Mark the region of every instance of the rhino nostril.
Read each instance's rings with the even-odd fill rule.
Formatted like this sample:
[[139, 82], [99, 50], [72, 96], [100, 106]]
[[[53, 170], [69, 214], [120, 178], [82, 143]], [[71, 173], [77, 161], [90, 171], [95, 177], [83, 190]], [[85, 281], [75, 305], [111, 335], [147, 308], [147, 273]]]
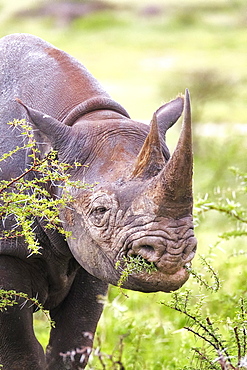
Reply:
[[132, 247], [129, 253], [133, 255], [134, 254], [140, 256], [145, 259], [151, 262], [155, 262], [159, 257], [159, 248], [154, 243], [150, 243], [149, 245], [149, 241], [143, 240], [142, 241], [142, 242], [139, 240], [132, 244]]
[[154, 247], [153, 247], [150, 245], [141, 245], [140, 247], [140, 251], [141, 250], [148, 253], [153, 253], [154, 251]]

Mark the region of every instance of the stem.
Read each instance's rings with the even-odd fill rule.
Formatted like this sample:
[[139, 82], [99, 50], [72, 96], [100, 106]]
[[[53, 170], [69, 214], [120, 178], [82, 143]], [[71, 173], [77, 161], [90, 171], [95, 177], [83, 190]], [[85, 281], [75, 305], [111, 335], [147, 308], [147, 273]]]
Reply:
[[241, 358], [241, 348], [238, 332], [238, 327], [236, 327], [238, 326], [234, 327], [234, 332], [236, 340], [238, 351], [238, 365], [240, 364]]
[[16, 182], [18, 181], [26, 175], [31, 172], [35, 170], [35, 168], [39, 166], [44, 163], [47, 159], [48, 157], [46, 156], [43, 160], [37, 163], [34, 163], [29, 169], [24, 172], [19, 176], [14, 179], [13, 178], [10, 182], [0, 189], [0, 194], [6, 189], [8, 188]]
[[213, 361], [211, 361], [203, 354], [196, 348], [193, 348], [193, 349], [201, 358], [203, 360], [210, 364], [211, 366], [212, 367], [216, 370], [218, 370], [218, 367], [211, 362]]
[[190, 332], [191, 332], [195, 335], [208, 343], [212, 346], [213, 346], [216, 351], [220, 350], [219, 349], [215, 344], [204, 336], [200, 334], [194, 330], [192, 328], [188, 327], [185, 326], [184, 328]]
[[[191, 328], [189, 327], [185, 327], [185, 329], [193, 333], [197, 336], [199, 337], [210, 344], [217, 352], [220, 350], [224, 351], [228, 360], [229, 364], [232, 366], [231, 362], [230, 357], [227, 351], [224, 347], [223, 345], [215, 335], [215, 334], [208, 329], [201, 321], [197, 319], [197, 317], [192, 315], [186, 311], [174, 306], [173, 307], [166, 305], [169, 307], [175, 310], [184, 314], [189, 318], [195, 323], [198, 324], [199, 328], [203, 329], [213, 340], [213, 341], [208, 339], [204, 336], [195, 331]], [[209, 319], [207, 319], [208, 324], [212, 327], [212, 324]]]

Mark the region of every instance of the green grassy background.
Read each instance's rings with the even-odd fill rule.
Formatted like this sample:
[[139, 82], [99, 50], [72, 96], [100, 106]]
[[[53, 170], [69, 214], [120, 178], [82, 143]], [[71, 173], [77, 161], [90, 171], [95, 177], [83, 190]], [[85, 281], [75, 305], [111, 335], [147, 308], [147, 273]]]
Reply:
[[[194, 181], [195, 196], [209, 194], [212, 200], [220, 187], [227, 189], [236, 187], [236, 179], [227, 168], [234, 166], [246, 172], [247, 122], [247, 3], [243, 0], [230, 0], [208, 1], [199, 0], [137, 1], [108, 1], [109, 8], [70, 20], [65, 19], [58, 14], [42, 16], [28, 13], [48, 3], [44, 1], [21, 0], [0, 0], [0, 36], [17, 32], [28, 32], [43, 38], [76, 57], [93, 73], [115, 100], [119, 101], [135, 119], [149, 121], [153, 112], [164, 102], [171, 99], [188, 87], [192, 97], [194, 129], [195, 172]], [[125, 369], [134, 370], [184, 369], [191, 363], [193, 355], [192, 347], [199, 344], [192, 335], [182, 328], [187, 322], [183, 316], [159, 303], [170, 299], [170, 294], [145, 294], [127, 291], [128, 298], [115, 288], [111, 286], [103, 315], [100, 321], [95, 347], [100, 346], [101, 352], [110, 355], [115, 354], [115, 359], [121, 354]], [[246, 240], [239, 238], [215, 245], [218, 235], [232, 227], [228, 218], [212, 211], [201, 217], [196, 233], [198, 239], [198, 255], [193, 265], [198, 269], [202, 269], [199, 254], [206, 255], [211, 252], [212, 263], [218, 271], [223, 282], [220, 291], [211, 295], [203, 309], [216, 315], [222, 314], [231, 317], [235, 301], [240, 293], [246, 296], [246, 256], [232, 257], [233, 252], [246, 249]], [[37, 335], [45, 347], [48, 336], [47, 323], [41, 313], [37, 313], [35, 321]], [[201, 299], [198, 284], [191, 278], [185, 287], [193, 290], [195, 302]], [[168, 146], [173, 148], [177, 140], [180, 123], [168, 136]], [[104, 369], [96, 354], [89, 365], [88, 369]], [[104, 355], [105, 369], [121, 369], [108, 358]], [[57, 1], [49, 3], [60, 5]]]

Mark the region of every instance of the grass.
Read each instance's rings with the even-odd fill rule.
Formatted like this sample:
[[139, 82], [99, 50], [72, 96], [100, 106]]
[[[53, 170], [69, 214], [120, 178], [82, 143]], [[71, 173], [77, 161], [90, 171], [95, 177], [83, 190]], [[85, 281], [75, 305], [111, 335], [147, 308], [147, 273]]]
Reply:
[[[247, 117], [246, 103], [247, 97], [247, 55], [244, 47], [247, 41], [245, 1], [220, 1], [184, 0], [180, 2], [156, 0], [159, 13], [155, 16], [149, 16], [144, 11], [151, 3], [147, 1], [140, 2], [136, 0], [114, 1], [118, 9], [89, 15], [85, 18], [78, 18], [64, 27], [51, 17], [41, 18], [19, 18], [12, 16], [17, 8], [16, 1], [11, 0], [7, 2], [0, 0], [0, 36], [16, 32], [28, 32], [41, 37], [78, 58], [98, 78], [115, 100], [119, 101], [135, 119], [148, 121], [162, 102], [169, 100], [188, 87], [191, 91], [195, 128], [194, 148], [195, 154], [195, 195], [209, 193], [214, 198], [219, 187], [235, 189], [235, 179], [227, 167], [235, 166], [246, 171], [246, 135], [238, 132], [236, 124], [246, 127]], [[173, 370], [189, 368], [193, 354], [192, 348], [198, 344], [193, 335], [183, 330], [187, 318], [159, 303], [171, 300], [171, 295], [162, 293], [148, 294], [126, 291], [128, 298], [115, 287], [111, 287], [105, 309], [99, 324], [95, 346], [99, 345], [105, 369], [114, 369], [114, 360], [119, 357], [127, 370]], [[204, 306], [204, 310], [220, 317], [231, 317], [239, 295], [246, 296], [246, 258], [244, 254], [233, 257], [235, 251], [245, 250], [246, 239], [239, 238], [215, 244], [218, 234], [229, 230], [231, 226], [228, 218], [212, 211], [202, 217], [196, 232], [199, 243], [194, 268], [203, 270], [198, 254], [209, 255], [223, 283], [219, 292], [210, 294], [210, 299]], [[45, 347], [48, 339], [47, 324], [39, 312], [35, 317], [35, 325], [38, 338]], [[191, 289], [194, 293], [194, 304], [201, 299], [202, 292], [193, 278], [181, 290]], [[103, 369], [98, 357], [94, 355], [87, 369]], [[177, 140], [178, 127], [167, 135], [172, 148]], [[18, 9], [34, 6], [32, 1], [18, 2]], [[102, 354], [115, 355], [111, 358]]]

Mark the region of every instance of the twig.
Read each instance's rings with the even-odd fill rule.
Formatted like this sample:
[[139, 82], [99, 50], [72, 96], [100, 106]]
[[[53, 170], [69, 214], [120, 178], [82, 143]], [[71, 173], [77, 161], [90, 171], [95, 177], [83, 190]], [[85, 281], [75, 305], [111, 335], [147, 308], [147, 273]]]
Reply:
[[233, 328], [234, 332], [234, 333], [236, 340], [238, 352], [238, 365], [240, 364], [241, 358], [241, 346], [238, 333], [238, 328], [237, 326]]

